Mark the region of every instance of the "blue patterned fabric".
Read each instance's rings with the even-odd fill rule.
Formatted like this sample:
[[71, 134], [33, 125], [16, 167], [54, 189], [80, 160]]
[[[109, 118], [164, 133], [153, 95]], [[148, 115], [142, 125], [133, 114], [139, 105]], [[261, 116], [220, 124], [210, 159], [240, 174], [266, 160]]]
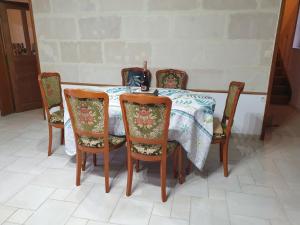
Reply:
[[143, 72], [133, 71], [128, 71], [128, 78], [127, 82], [128, 86], [139, 87], [140, 87], [141, 84], [143, 80]]

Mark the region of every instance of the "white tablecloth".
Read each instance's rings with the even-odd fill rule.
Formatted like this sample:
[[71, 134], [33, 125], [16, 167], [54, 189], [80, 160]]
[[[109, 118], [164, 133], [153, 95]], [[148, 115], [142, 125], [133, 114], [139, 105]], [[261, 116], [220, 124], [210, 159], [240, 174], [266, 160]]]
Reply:
[[[159, 96], [168, 96], [172, 101], [172, 107], [169, 130], [169, 140], [175, 140], [179, 142], [187, 153], [188, 157], [194, 164], [197, 168], [202, 169], [208, 154], [213, 132], [213, 115], [215, 107], [215, 101], [212, 97], [194, 92], [184, 90], [166, 89], [159, 89]], [[88, 86], [66, 85], [62, 85], [62, 89], [68, 88], [94, 90], [95, 91], [103, 91], [109, 94], [109, 130], [110, 134], [119, 135], [125, 135], [119, 99], [120, 94], [125, 93], [129, 90], [124, 87], [100, 87]], [[65, 147], [67, 155], [75, 155], [76, 153], [75, 141], [69, 114], [67, 107], [64, 100], [64, 107], [65, 111], [64, 115], [65, 127]]]

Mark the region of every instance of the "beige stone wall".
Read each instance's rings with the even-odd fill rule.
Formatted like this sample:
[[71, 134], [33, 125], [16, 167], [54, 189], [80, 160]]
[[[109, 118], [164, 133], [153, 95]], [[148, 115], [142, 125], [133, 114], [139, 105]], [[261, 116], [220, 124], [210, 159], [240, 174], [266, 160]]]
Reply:
[[[111, 84], [121, 84], [120, 70], [124, 67], [135, 66], [142, 66], [143, 60], [148, 60], [151, 71], [155, 76], [155, 71], [160, 68], [176, 68], [186, 70], [189, 75], [188, 87], [193, 88], [217, 90], [225, 90], [231, 80], [246, 81], [246, 91], [267, 91], [269, 73], [281, 0], [32, 0], [41, 62], [43, 71], [57, 71], [61, 73], [63, 81], [104, 83]], [[151, 84], [155, 86], [155, 78]]]

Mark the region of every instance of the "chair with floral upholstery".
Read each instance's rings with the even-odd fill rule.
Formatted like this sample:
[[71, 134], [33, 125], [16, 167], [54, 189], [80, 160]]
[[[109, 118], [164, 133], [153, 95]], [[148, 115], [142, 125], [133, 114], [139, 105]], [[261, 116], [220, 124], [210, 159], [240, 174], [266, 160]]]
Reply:
[[184, 91], [187, 87], [188, 74], [184, 71], [172, 69], [165, 69], [163, 70], [158, 70], [156, 73], [156, 84], [158, 88], [163, 88], [180, 89], [184, 89]]
[[[144, 70], [145, 69], [137, 67], [134, 67], [130, 68], [126, 68], [122, 69], [121, 73], [122, 77], [122, 85], [125, 86], [140, 87], [140, 85], [142, 81], [144, 73], [143, 74]], [[149, 83], [150, 86], [151, 80], [151, 73], [148, 69], [147, 71]]]
[[[120, 148], [125, 142], [125, 137], [109, 135], [109, 119], [108, 110], [109, 98], [107, 94], [103, 92], [97, 92], [75, 89], [65, 89], [64, 92], [67, 105], [71, 120], [76, 143], [76, 185], [79, 186], [80, 182], [81, 169], [84, 170], [86, 157], [86, 153], [99, 154], [99, 153], [103, 154], [104, 162], [105, 190], [107, 194], [110, 190], [109, 183], [109, 157], [110, 151]], [[83, 163], [82, 157], [84, 157], [84, 161]]]
[[[244, 88], [245, 84], [246, 83], [233, 81], [230, 84], [225, 107], [224, 113], [221, 122], [219, 118], [213, 118], [213, 133], [212, 144], [219, 144], [220, 146], [220, 161], [224, 163], [223, 164], [224, 176], [228, 178], [228, 148], [231, 132], [232, 126], [234, 121], [234, 117], [239, 99], [240, 95]], [[192, 165], [190, 161], [188, 171], [188, 173], [191, 169]]]
[[62, 100], [61, 83], [60, 75], [57, 73], [41, 73], [38, 77], [39, 84], [42, 98], [43, 102], [43, 106], [47, 116], [49, 133], [48, 156], [52, 155], [52, 129], [53, 127], [61, 129], [61, 144], [65, 143], [64, 142], [64, 112]]
[[123, 120], [125, 129], [127, 144], [127, 164], [128, 171], [126, 196], [131, 196], [133, 169], [133, 160], [138, 160], [156, 162], [160, 162], [161, 195], [163, 203], [167, 200], [166, 191], [166, 165], [168, 156], [172, 156], [179, 161], [174, 163], [179, 166], [179, 182], [182, 183], [184, 178], [182, 175], [182, 149], [179, 143], [172, 141], [168, 141], [168, 133], [171, 107], [172, 103], [170, 99], [166, 97], [160, 97], [144, 95], [122, 94], [120, 97], [120, 102], [122, 110]]

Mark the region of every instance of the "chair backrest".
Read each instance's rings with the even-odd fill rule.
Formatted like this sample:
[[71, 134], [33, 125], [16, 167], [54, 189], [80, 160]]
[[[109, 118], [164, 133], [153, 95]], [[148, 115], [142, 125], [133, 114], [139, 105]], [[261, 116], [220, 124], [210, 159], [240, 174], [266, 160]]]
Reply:
[[128, 94], [122, 94], [120, 97], [120, 102], [122, 110], [124, 126], [125, 126], [126, 137], [130, 150], [132, 142], [136, 143], [147, 144], [156, 144], [162, 146], [162, 155], [166, 154], [167, 148], [168, 137], [168, 133], [170, 117], [172, 102], [168, 97], [161, 97], [144, 95]]
[[[122, 85], [125, 86], [134, 86], [139, 87], [142, 81], [144, 73], [143, 75], [144, 68], [135, 67], [131, 67], [133, 68], [125, 68], [121, 70], [122, 81]], [[151, 84], [151, 73], [148, 69], [147, 71], [149, 84]]]
[[46, 111], [48, 119], [49, 119], [50, 113], [50, 109], [54, 107], [60, 106], [62, 108], [63, 106], [62, 101], [61, 80], [59, 73], [42, 73], [38, 75], [38, 80], [42, 97], [44, 108]]
[[84, 90], [76, 89], [65, 89], [64, 92], [65, 98], [70, 116], [75, 138], [78, 144], [78, 138], [82, 137], [93, 138], [103, 138], [104, 142], [104, 146], [108, 146], [108, 133], [109, 127], [108, 118], [109, 120], [108, 112], [109, 98], [107, 94], [103, 92], [96, 92]]
[[156, 79], [157, 83], [156, 84], [158, 88], [167, 88], [180, 89], [184, 89], [184, 91], [187, 87], [188, 76], [186, 72], [184, 71], [172, 69], [167, 69], [163, 70], [158, 70], [156, 73]]
[[227, 136], [229, 136], [231, 132], [232, 124], [233, 126], [234, 117], [239, 99], [240, 95], [242, 92], [244, 88], [245, 84], [244, 82], [238, 82], [234, 81], [230, 83], [229, 88], [228, 94], [227, 96], [225, 108], [222, 120], [222, 124], [223, 128], [225, 131]]

